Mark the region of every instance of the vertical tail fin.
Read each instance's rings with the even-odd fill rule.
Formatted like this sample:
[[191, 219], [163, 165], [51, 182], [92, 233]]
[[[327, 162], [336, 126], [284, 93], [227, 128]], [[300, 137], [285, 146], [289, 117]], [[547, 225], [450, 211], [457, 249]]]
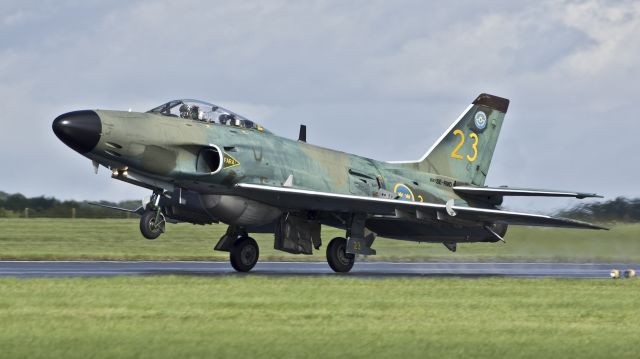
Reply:
[[458, 181], [478, 185], [484, 185], [496, 144], [509, 103], [508, 99], [482, 93], [473, 102], [434, 144], [420, 160], [412, 162], [397, 162], [418, 170], [454, 178]]

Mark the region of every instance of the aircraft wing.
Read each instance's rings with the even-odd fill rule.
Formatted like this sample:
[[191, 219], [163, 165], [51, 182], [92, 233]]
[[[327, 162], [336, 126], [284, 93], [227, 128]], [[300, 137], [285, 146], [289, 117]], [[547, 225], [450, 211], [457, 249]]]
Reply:
[[339, 194], [286, 187], [280, 187], [255, 184], [237, 184], [235, 187], [239, 195], [277, 207], [293, 210], [313, 210], [343, 213], [348, 212], [358, 212], [376, 215], [395, 216], [401, 214], [405, 216], [410, 215], [419, 220], [438, 220], [456, 222], [464, 221], [469, 224], [483, 225], [487, 223], [500, 223], [518, 225], [576, 228], [601, 229], [608, 229], [585, 222], [536, 214], [512, 212], [502, 210], [429, 203], [404, 201], [400, 200]]
[[556, 197], [574, 197], [579, 199], [588, 198], [602, 198], [602, 196], [592, 193], [586, 193], [570, 191], [545, 190], [539, 189], [520, 188], [510, 187], [486, 187], [464, 186], [454, 186], [453, 189], [456, 193], [461, 194], [489, 196], [533, 196]]

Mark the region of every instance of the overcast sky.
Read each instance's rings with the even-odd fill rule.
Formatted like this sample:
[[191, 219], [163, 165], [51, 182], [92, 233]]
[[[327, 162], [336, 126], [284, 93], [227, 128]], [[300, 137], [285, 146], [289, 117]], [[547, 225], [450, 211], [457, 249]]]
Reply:
[[[143, 111], [174, 98], [195, 98], [219, 104], [256, 121], [280, 135], [296, 138], [299, 123], [308, 124], [308, 142], [382, 160], [417, 160], [479, 93], [486, 92], [512, 99], [486, 184], [595, 191], [608, 197], [640, 195], [640, 124], [638, 104], [640, 85], [640, 1], [437, 1], [266, 1], [0, 1], [0, 6], [0, 125], [0, 190], [68, 199], [140, 199], [147, 191], [110, 179], [107, 170], [94, 175], [90, 161], [61, 144], [51, 130], [51, 122], [58, 114], [77, 109], [98, 108]], [[528, 199], [505, 203], [519, 209], [549, 210], [577, 201]]]

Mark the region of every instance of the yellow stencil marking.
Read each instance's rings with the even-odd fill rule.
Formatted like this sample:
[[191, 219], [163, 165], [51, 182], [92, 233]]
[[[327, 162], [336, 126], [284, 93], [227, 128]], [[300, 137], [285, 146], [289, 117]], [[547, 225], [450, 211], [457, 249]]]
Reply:
[[[451, 153], [451, 157], [457, 159], [463, 159], [463, 155], [457, 153], [464, 144], [465, 140], [465, 134], [460, 130], [458, 129], [453, 132], [454, 135], [460, 135], [460, 141]], [[478, 154], [478, 150], [477, 146], [479, 141], [478, 135], [475, 133], [471, 133], [468, 137], [474, 140], [474, 142], [472, 145], [473, 155], [467, 154], [466, 157], [470, 162], [476, 161]]]
[[478, 153], [477, 145], [479, 140], [477, 135], [476, 133], [472, 133], [468, 136], [473, 139], [474, 139], [474, 143], [472, 145], [473, 152], [473, 156], [471, 156], [467, 155], [467, 159], [472, 162], [476, 160]]
[[459, 143], [451, 153], [451, 157], [457, 159], [461, 159], [464, 157], [456, 152], [463, 146], [463, 145], [465, 141], [464, 133], [460, 130], [458, 129], [453, 132], [454, 135], [459, 135], [460, 137], [460, 141]]
[[225, 153], [223, 161], [223, 165], [224, 169], [225, 169], [240, 165], [240, 162], [238, 161], [234, 158], [229, 155], [230, 154]]

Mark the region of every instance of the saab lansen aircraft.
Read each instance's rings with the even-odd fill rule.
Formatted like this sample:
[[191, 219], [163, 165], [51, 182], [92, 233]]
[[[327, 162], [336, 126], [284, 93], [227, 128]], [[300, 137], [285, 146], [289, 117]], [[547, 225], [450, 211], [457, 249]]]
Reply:
[[309, 254], [321, 248], [321, 224], [345, 230], [344, 237], [333, 238], [325, 248], [328, 265], [336, 272], [350, 272], [357, 254], [374, 255], [373, 243], [376, 236], [407, 241], [443, 243], [450, 251], [456, 251], [457, 243], [503, 241], [508, 225], [540, 226], [606, 229], [589, 223], [537, 214], [519, 213], [500, 209], [504, 196], [600, 197], [592, 193], [485, 186], [485, 181], [509, 103], [508, 99], [481, 93], [418, 161], [385, 162], [320, 147], [306, 142], [306, 126], [301, 126], [297, 141], [277, 136], [261, 125], [219, 106], [195, 100], [174, 100], [143, 113], [105, 110], [85, 110], [66, 113], [53, 120], [53, 131], [63, 143], [93, 161], [95, 172], [101, 166], [110, 169], [112, 178], [149, 189], [152, 193], [135, 212], [141, 216], [140, 229], [144, 238], [155, 239], [164, 232], [166, 223], [185, 222], [202, 225], [222, 222], [229, 227], [213, 249], [229, 252], [231, 265], [238, 271], [245, 272], [253, 268], [259, 258], [259, 248], [251, 233], [274, 233], [274, 249], [296, 254]]

